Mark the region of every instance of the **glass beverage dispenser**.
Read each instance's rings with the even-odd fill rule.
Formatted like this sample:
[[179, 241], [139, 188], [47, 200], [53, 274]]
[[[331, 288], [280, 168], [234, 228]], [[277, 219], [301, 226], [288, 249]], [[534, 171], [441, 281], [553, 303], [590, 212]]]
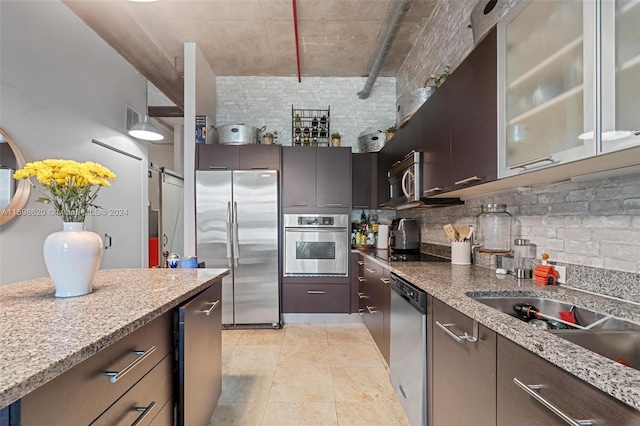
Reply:
[[511, 252], [511, 244], [512, 240], [511, 235], [512, 221], [512, 217], [506, 210], [506, 204], [485, 204], [481, 206], [481, 213], [476, 217], [477, 229], [476, 243], [480, 246], [479, 251], [483, 253], [489, 253], [497, 255], [509, 255]]

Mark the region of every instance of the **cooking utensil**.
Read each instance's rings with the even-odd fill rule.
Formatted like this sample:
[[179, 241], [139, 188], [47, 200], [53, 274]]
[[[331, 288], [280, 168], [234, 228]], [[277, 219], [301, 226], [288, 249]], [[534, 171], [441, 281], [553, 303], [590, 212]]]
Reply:
[[447, 224], [443, 226], [443, 229], [448, 238], [452, 241], [456, 241], [458, 236], [457, 237], [457, 232], [455, 228], [451, 224]]
[[569, 311], [560, 311], [559, 314], [560, 319], [567, 322], [574, 324], [576, 324], [576, 319], [574, 315], [573, 311], [575, 308], [575, 306], [572, 306]]
[[467, 237], [465, 236], [469, 233], [469, 229], [470, 225], [463, 225], [461, 226], [456, 228], [457, 234], [458, 234], [457, 241], [462, 241]]
[[475, 228], [473, 225], [469, 225], [469, 231], [465, 238], [464, 237], [464, 241], [470, 241], [473, 234], [475, 230]]

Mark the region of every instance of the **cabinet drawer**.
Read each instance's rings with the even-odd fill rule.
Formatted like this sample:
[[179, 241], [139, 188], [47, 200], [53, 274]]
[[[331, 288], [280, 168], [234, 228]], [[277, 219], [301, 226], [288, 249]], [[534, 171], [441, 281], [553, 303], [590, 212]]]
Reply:
[[[136, 383], [171, 351], [172, 321], [172, 312], [170, 311], [135, 331], [34, 391], [21, 399], [20, 406], [22, 425], [54, 425], [87, 424], [94, 420]], [[119, 376], [108, 377], [104, 372], [120, 372]], [[69, 401], [73, 401], [73, 409], [69, 409]], [[139, 355], [137, 351], [148, 355]]]
[[126, 424], [147, 425], [151, 423], [171, 398], [173, 386], [172, 373], [172, 356], [168, 355], [128, 391], [92, 424], [96, 426], [108, 426], [116, 424]]
[[515, 383], [515, 379], [528, 386], [537, 385], [542, 387], [534, 392], [566, 415], [576, 420], [590, 420], [594, 425], [640, 425], [640, 412], [616, 400], [605, 393], [514, 343], [500, 336], [498, 340], [498, 351], [497, 364], [498, 368], [497, 425], [513, 425], [515, 419], [526, 419], [527, 425], [566, 425], [565, 421]]
[[349, 313], [350, 303], [349, 292], [350, 288], [349, 284], [283, 284], [283, 312], [288, 313]]
[[150, 423], [151, 426], [173, 426], [174, 424], [173, 413], [174, 415], [174, 400], [170, 399], [164, 406], [156, 416]]

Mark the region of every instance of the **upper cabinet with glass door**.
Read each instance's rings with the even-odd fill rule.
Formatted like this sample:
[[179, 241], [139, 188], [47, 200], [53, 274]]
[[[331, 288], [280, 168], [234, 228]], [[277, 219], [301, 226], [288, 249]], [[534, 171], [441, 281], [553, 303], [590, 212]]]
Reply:
[[601, 1], [602, 32], [601, 39], [601, 70], [602, 74], [601, 85], [602, 106], [601, 137], [599, 153], [605, 153], [640, 145], [640, 0]]
[[592, 0], [523, 1], [498, 23], [498, 41], [499, 149], [498, 156], [500, 178], [596, 155], [594, 133], [596, 96], [595, 91], [595, 35], [596, 3]]

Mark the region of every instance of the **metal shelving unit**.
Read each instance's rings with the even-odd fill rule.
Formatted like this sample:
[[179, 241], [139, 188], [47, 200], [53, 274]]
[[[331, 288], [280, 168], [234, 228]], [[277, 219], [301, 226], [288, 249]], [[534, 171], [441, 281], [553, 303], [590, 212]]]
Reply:
[[330, 106], [325, 109], [297, 109], [292, 106], [292, 145], [297, 146], [329, 146], [331, 133], [330, 132]]

